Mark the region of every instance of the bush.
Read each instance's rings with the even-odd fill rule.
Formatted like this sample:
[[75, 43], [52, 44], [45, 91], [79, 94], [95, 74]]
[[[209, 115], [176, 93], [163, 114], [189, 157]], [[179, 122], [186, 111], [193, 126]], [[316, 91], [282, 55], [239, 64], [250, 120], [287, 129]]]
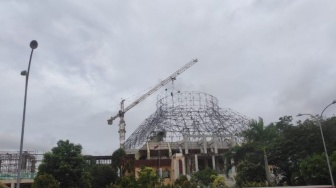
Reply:
[[208, 168], [206, 168], [206, 169], [195, 172], [192, 176], [192, 180], [193, 182], [197, 182], [198, 184], [202, 184], [206, 186], [209, 186], [214, 180], [214, 176], [215, 178], [218, 174], [215, 170]]
[[38, 175], [34, 180], [34, 183], [32, 184], [32, 188], [60, 188], [59, 183], [52, 175], [48, 174], [40, 174], [42, 175]]

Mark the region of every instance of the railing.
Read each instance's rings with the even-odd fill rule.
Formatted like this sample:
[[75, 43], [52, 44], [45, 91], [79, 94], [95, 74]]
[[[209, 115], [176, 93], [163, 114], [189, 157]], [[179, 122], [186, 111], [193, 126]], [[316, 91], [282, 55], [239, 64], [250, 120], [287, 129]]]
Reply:
[[[0, 180], [13, 180], [17, 178], [17, 173], [0, 173]], [[20, 179], [34, 179], [36, 177], [37, 173], [21, 173], [20, 177], [22, 178]]]

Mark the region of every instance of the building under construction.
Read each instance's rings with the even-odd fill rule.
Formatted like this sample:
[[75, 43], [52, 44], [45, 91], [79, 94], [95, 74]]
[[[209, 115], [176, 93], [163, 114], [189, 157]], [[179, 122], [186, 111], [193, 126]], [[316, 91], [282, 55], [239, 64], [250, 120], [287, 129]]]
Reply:
[[158, 95], [156, 106], [157, 110], [144, 121], [131, 135], [126, 141], [124, 145], [127, 154], [134, 156], [135, 164], [135, 171], [139, 170], [141, 166], [150, 166], [155, 168], [166, 184], [174, 182], [181, 174], [189, 176], [196, 171], [207, 168], [211, 168], [223, 175], [228, 165], [232, 161], [226, 161], [224, 154], [234, 145], [241, 142], [240, 132], [247, 127], [250, 119], [230, 109], [221, 109], [218, 105], [218, 101], [215, 97], [205, 93], [199, 92], [170, 92], [166, 91]]
[[[4, 152], [0, 152], [0, 179], [16, 179], [17, 177], [18, 168], [19, 160], [19, 152], [10, 152], [2, 151]], [[22, 178], [24, 178], [31, 179], [35, 177], [37, 171], [38, 165], [41, 162], [42, 154], [38, 154], [37, 152], [33, 151], [24, 151], [22, 154], [22, 161], [21, 168]]]
[[[19, 164], [19, 152], [7, 151], [0, 151], [0, 181], [10, 186], [10, 187], [14, 187], [16, 183], [17, 175]], [[30, 187], [37, 173], [38, 166], [41, 162], [43, 155], [44, 154], [41, 154], [36, 151], [24, 151], [22, 154], [21, 175], [21, 181], [22, 187], [26, 187], [24, 186]]]

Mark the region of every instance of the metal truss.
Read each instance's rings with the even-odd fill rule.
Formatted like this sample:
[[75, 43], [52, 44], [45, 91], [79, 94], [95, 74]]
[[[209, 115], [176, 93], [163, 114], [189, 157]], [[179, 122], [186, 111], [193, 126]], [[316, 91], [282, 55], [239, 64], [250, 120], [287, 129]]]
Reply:
[[225, 137], [235, 137], [237, 141], [241, 140], [239, 133], [246, 128], [249, 123], [250, 119], [228, 108], [224, 109], [219, 108], [218, 101], [214, 96], [201, 92], [168, 92], [167, 90], [158, 95], [156, 104], [157, 110], [140, 125], [130, 136], [125, 143], [125, 149], [137, 149], [143, 146], [147, 141], [154, 140], [170, 142], [175, 142], [183, 140], [183, 137], [187, 135], [194, 138], [201, 138], [205, 136], [217, 135]]

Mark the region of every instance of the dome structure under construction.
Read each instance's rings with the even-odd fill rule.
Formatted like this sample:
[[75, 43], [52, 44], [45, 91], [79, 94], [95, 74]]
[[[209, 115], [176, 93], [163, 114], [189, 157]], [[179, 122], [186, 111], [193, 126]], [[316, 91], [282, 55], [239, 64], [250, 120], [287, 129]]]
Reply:
[[144, 121], [140, 125], [130, 136], [125, 143], [125, 149], [140, 149], [146, 142], [151, 141], [177, 142], [183, 140], [186, 136], [194, 141], [198, 141], [198, 139], [204, 139], [204, 137], [215, 135], [220, 138], [234, 138], [239, 141], [239, 133], [247, 127], [250, 119], [228, 108], [222, 110], [218, 105], [218, 101], [216, 97], [202, 92], [182, 92], [178, 91], [170, 92], [166, 90], [158, 95], [156, 104], [157, 110]]

